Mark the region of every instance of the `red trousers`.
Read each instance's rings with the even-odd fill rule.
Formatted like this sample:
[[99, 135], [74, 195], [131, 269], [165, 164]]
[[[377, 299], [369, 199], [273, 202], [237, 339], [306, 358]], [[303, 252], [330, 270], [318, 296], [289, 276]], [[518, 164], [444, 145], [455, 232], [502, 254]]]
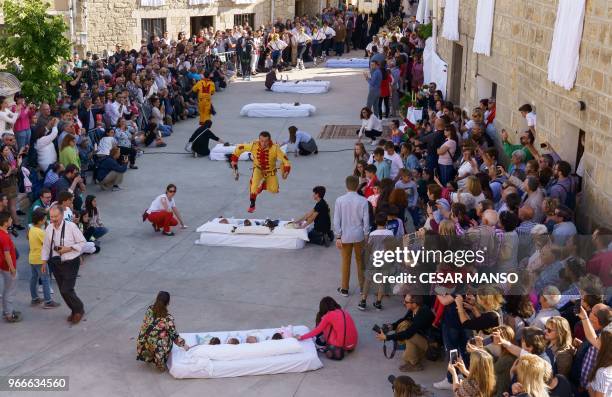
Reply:
[[154, 225], [158, 228], [163, 229], [163, 232], [167, 233], [171, 231], [171, 227], [178, 225], [178, 221], [174, 217], [172, 212], [162, 211], [156, 211], [148, 214], [147, 219]]

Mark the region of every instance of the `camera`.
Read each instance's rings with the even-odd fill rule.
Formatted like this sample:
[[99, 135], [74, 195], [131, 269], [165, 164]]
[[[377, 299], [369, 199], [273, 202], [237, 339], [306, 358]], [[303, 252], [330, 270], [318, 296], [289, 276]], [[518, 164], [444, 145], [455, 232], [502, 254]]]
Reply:
[[581, 299], [580, 299], [575, 302], [573, 310], [574, 313], [577, 317], [581, 312]]
[[372, 329], [375, 333], [381, 333], [382, 331], [381, 327], [377, 324], [375, 324]]
[[392, 327], [387, 324], [383, 324], [383, 326], [382, 327], [377, 324], [375, 324], [372, 329], [374, 332], [378, 333], [382, 332], [386, 334], [392, 330]]

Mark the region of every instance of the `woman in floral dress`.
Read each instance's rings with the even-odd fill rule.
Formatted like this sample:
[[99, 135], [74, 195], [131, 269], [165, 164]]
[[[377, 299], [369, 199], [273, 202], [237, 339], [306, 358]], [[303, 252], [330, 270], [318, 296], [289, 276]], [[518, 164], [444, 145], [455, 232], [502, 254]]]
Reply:
[[137, 359], [149, 363], [154, 363], [157, 368], [161, 371], [165, 371], [168, 357], [174, 343], [188, 351], [189, 347], [179, 335], [175, 328], [173, 316], [167, 312], [167, 307], [170, 301], [170, 296], [168, 292], [160, 291], [157, 296], [155, 303], [148, 307], [139, 335], [137, 342]]

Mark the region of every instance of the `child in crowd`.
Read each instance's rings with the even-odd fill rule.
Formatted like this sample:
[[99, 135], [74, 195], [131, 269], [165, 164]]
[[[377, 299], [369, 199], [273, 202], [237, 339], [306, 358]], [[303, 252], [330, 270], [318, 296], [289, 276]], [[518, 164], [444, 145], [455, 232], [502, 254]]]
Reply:
[[373, 151], [374, 160], [374, 164], [377, 170], [376, 173], [377, 179], [380, 180], [390, 177], [391, 169], [391, 162], [383, 157], [385, 152], [383, 148], [378, 147]]
[[388, 214], [387, 215], [386, 229], [391, 230], [393, 233], [394, 237], [399, 238], [403, 237], [405, 233], [403, 223], [398, 217], [399, 210], [396, 205], [391, 204], [386, 206], [386, 208], [381, 208], [380, 212]]
[[407, 206], [406, 206], [413, 220], [415, 226], [418, 226], [420, 218], [418, 206], [418, 186], [412, 179], [411, 171], [405, 168], [400, 170], [399, 174], [400, 178], [395, 184], [395, 188], [404, 190], [408, 198]]
[[[361, 300], [358, 306], [358, 310], [366, 310], [367, 298], [373, 279], [375, 273], [380, 273], [387, 275], [394, 271], [394, 263], [383, 262], [382, 267], [378, 262], [374, 260], [374, 252], [379, 251], [394, 250], [399, 241], [395, 239], [392, 231], [387, 228], [387, 215], [381, 211], [377, 211], [375, 218], [376, 229], [369, 234], [365, 248], [364, 258], [366, 262], [365, 276], [365, 280], [361, 296]], [[376, 283], [376, 300], [373, 306], [378, 310], [383, 310], [382, 301], [385, 291], [386, 283]]]
[[372, 191], [373, 193], [369, 196], [367, 197], [367, 201], [372, 205], [373, 209], [376, 209], [378, 200], [380, 195], [380, 190], [381, 184], [380, 186], [380, 181], [376, 180], [373, 184], [372, 187]]
[[405, 168], [409, 170], [415, 170], [420, 168], [419, 160], [414, 153], [412, 144], [407, 142], [401, 143], [400, 151], [400, 155], [402, 159]]
[[374, 190], [374, 186], [378, 181], [376, 174], [376, 167], [372, 164], [370, 164], [365, 167], [366, 183], [362, 190], [364, 197], [368, 198], [374, 194], [375, 194]]
[[400, 125], [399, 120], [394, 119], [392, 122], [391, 136], [391, 140], [393, 144], [393, 145], [398, 146], [401, 144], [401, 141], [403, 133], [402, 132], [399, 128]]
[[[28, 257], [31, 269], [30, 289], [32, 305], [37, 305], [44, 302], [43, 308], [48, 309], [56, 308], [61, 305], [51, 299], [50, 276], [52, 270], [47, 266], [43, 266], [41, 258], [42, 245], [45, 237], [46, 217], [46, 211], [42, 208], [37, 208], [32, 215], [32, 225], [28, 232], [29, 253]], [[43, 299], [39, 298], [37, 288], [39, 281], [42, 282], [43, 292]]]

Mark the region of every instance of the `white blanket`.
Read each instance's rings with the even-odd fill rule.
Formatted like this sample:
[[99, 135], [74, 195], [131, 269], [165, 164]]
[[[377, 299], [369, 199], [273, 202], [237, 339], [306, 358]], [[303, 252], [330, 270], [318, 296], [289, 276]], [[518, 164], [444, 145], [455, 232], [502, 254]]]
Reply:
[[329, 91], [330, 85], [330, 81], [305, 80], [307, 81], [299, 81], [277, 82], [273, 84], [271, 89], [273, 92], [284, 93], [316, 94], [321, 93], [325, 93]]
[[[235, 151], [236, 145], [225, 146], [222, 144], [216, 144], [210, 152], [209, 156], [210, 160], [221, 161], [226, 161], [227, 159], [226, 155], [231, 154]], [[252, 161], [251, 152], [243, 152], [239, 158], [240, 161]], [[286, 153], [287, 151], [287, 145], [281, 146], [281, 150]]]
[[443, 24], [442, 29], [442, 36], [448, 40], [453, 41], [459, 40], [459, 0], [446, 0]]
[[[181, 333], [181, 336], [191, 348], [187, 351], [175, 345], [172, 350], [168, 362], [169, 373], [176, 378], [215, 378], [284, 373], [303, 372], [320, 369], [323, 365], [318, 356], [314, 343], [311, 339], [299, 342], [292, 338], [280, 340], [269, 340], [273, 334], [280, 331], [279, 329], [264, 329], [258, 330], [223, 332], [197, 333]], [[223, 344], [229, 337], [234, 337], [242, 342], [238, 345], [197, 345], [197, 335], [207, 341], [212, 337], [218, 337]], [[245, 344], [246, 337], [251, 335], [258, 335], [261, 341], [255, 344]], [[295, 334], [305, 334], [310, 330], [304, 326], [294, 326]]]
[[297, 105], [290, 103], [253, 103], [244, 105], [240, 112], [240, 116], [253, 117], [308, 117], [315, 113], [316, 109], [313, 105], [307, 104], [301, 104]]
[[571, 90], [573, 88], [577, 73], [579, 62], [579, 52], [583, 29], [585, 10], [585, 0], [559, 0], [548, 66], [548, 80], [559, 85], [567, 90]]
[[341, 58], [337, 59], [328, 59], [326, 63], [326, 67], [333, 68], [369, 68], [369, 59], [365, 58], [354, 58], [346, 59]]
[[306, 242], [309, 241], [308, 233], [313, 227], [312, 223], [307, 229], [296, 229], [288, 227], [289, 221], [280, 221], [278, 226], [271, 231], [269, 228], [258, 225], [255, 223], [263, 223], [265, 220], [257, 219], [251, 219], [252, 226], [243, 226], [244, 219], [238, 219], [232, 218], [228, 219], [229, 224], [219, 223], [220, 218], [216, 218], [198, 227], [196, 231], [201, 234], [199, 240], [195, 241], [196, 245], [225, 246], [259, 248], [286, 249], [299, 249], [304, 248]]
[[434, 47], [433, 38], [431, 37], [427, 39], [423, 55], [423, 61], [424, 81], [429, 82], [435, 82], [439, 90], [441, 90], [446, 96], [447, 86], [447, 63], [435, 52]]
[[419, 0], [419, 3], [417, 9], [416, 15], [416, 19], [419, 23], [424, 24], [429, 23], [430, 19], [430, 17], [429, 0]]
[[491, 43], [493, 27], [495, 3], [495, 0], [478, 0], [476, 16], [476, 21], [475, 34], [473, 46], [473, 52], [476, 53], [490, 56], [491, 50]]

